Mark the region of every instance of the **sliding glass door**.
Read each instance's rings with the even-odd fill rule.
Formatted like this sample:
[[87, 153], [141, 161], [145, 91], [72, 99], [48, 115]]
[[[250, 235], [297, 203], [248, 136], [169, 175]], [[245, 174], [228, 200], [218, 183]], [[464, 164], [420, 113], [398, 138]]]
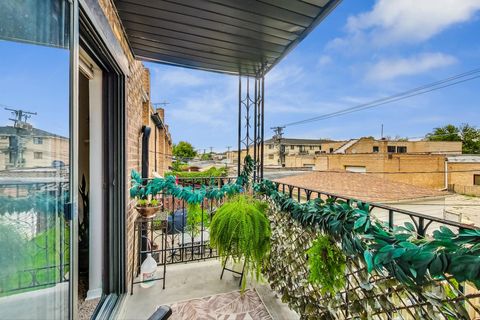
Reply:
[[66, 0], [1, 0], [0, 5], [0, 319], [64, 319], [69, 317], [71, 266], [70, 256], [71, 246], [70, 235], [72, 231], [69, 206], [71, 192], [78, 189], [71, 181], [73, 163], [71, 152], [72, 139], [70, 91], [71, 63], [71, 2]]

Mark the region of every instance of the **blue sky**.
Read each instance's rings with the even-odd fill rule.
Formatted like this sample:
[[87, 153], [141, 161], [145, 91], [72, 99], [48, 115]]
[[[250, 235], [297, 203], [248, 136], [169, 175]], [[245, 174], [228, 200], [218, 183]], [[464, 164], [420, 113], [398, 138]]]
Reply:
[[4, 105], [33, 112], [37, 112], [37, 116], [32, 116], [28, 121], [38, 128], [64, 136], [69, 136], [69, 52], [63, 49], [6, 41], [0, 41], [0, 126], [10, 125], [14, 123], [7, 119], [13, 117], [9, 111], [4, 110]]
[[[265, 124], [267, 136], [271, 136], [270, 127], [350, 107], [472, 69], [480, 67], [480, 0], [392, 0], [366, 1], [344, 0], [329, 16], [266, 77]], [[237, 77], [150, 63], [146, 63], [152, 74], [152, 100], [156, 102], [167, 101], [166, 120], [170, 127], [174, 141], [186, 140], [192, 142], [196, 148], [203, 149], [212, 146], [217, 152], [236, 145]], [[434, 128], [448, 123], [480, 125], [480, 78], [466, 83], [377, 108], [300, 126], [286, 127], [285, 137], [348, 139], [363, 136], [380, 136], [382, 123], [387, 136], [418, 137], [423, 136]]]
[[[405, 90], [455, 74], [480, 67], [480, 0], [384, 0], [372, 1], [344, 0], [304, 41], [266, 76], [265, 125], [267, 138], [271, 136], [270, 127], [346, 108]], [[188, 140], [198, 149], [213, 147], [216, 152], [236, 145], [237, 121], [237, 77], [146, 62], [152, 73], [152, 102], [168, 101], [166, 116], [174, 141]], [[305, 125], [287, 127], [284, 135], [288, 137], [346, 139], [371, 135], [379, 138], [382, 123], [386, 136], [418, 137], [423, 136], [434, 128], [448, 123], [459, 124], [467, 122], [480, 127], [480, 78], [460, 85], [376, 108]], [[66, 50], [16, 43], [0, 41], [0, 104], [19, 107], [39, 112], [30, 120], [36, 127], [63, 135], [68, 135], [68, 54]], [[10, 113], [0, 108], [0, 125], [9, 124]]]

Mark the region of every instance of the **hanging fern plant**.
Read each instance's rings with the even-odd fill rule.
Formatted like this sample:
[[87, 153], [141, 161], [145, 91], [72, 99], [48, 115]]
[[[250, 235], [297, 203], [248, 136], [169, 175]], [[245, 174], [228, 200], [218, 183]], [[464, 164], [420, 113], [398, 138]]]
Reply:
[[[212, 247], [216, 248], [223, 261], [231, 257], [236, 262], [243, 261], [245, 264], [245, 271], [258, 279], [263, 265], [270, 248], [270, 237], [271, 233], [269, 221], [266, 216], [267, 204], [257, 200], [250, 196], [242, 195], [232, 198], [220, 207], [212, 219], [210, 226], [210, 239]], [[245, 289], [246, 277], [243, 277], [242, 284], [242, 291]]]
[[345, 287], [345, 276], [346, 258], [344, 254], [331, 237], [326, 235], [320, 235], [313, 243], [312, 247], [308, 250], [307, 250], [310, 274], [309, 275], [309, 282], [320, 285], [322, 293], [329, 293], [334, 294]]

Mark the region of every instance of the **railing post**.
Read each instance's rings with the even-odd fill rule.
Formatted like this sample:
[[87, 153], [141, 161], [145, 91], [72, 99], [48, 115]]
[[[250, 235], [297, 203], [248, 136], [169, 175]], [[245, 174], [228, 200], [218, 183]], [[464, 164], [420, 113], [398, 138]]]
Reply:
[[390, 231], [391, 230], [393, 230], [394, 218], [393, 213], [394, 215], [393, 210], [390, 209], [389, 211], [388, 222]]

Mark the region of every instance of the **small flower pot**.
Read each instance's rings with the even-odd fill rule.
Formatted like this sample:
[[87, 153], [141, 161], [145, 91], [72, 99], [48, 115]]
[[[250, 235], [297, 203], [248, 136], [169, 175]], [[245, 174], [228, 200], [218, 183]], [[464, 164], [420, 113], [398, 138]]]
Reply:
[[139, 212], [142, 217], [147, 218], [151, 218], [155, 217], [158, 211], [160, 210], [160, 206], [154, 206], [156, 207], [148, 206], [135, 206], [136, 210]]

